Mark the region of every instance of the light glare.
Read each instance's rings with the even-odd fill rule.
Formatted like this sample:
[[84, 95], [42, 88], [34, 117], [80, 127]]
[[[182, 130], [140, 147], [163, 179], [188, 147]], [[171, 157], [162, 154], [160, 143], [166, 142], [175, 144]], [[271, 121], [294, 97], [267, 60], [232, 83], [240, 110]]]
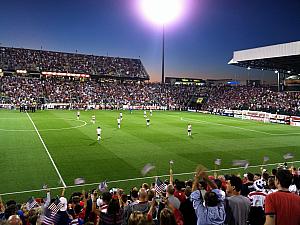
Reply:
[[140, 0], [140, 3], [141, 9], [146, 18], [156, 24], [160, 25], [167, 24], [173, 21], [179, 17], [183, 10], [183, 4], [184, 0]]

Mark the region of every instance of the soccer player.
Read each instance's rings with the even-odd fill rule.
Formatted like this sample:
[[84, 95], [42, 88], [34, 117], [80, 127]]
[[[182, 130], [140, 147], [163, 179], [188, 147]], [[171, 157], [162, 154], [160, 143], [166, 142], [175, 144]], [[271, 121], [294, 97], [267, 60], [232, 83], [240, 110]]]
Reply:
[[188, 130], [188, 136], [191, 136], [192, 134], [192, 125], [190, 124], [189, 123], [187, 128]]
[[117, 118], [118, 127], [120, 130], [121, 119], [119, 118]]
[[95, 115], [92, 115], [91, 121], [94, 125], [95, 123]]
[[150, 118], [146, 118], [146, 124], [148, 128], [150, 125]]
[[77, 111], [77, 120], [79, 120], [80, 116], [80, 111]]
[[148, 117], [147, 116], [146, 110], [144, 110], [144, 118]]
[[150, 109], [150, 115], [152, 118], [152, 109]]
[[101, 130], [100, 126], [96, 129], [97, 135], [97, 141], [100, 141], [101, 139], [101, 134], [102, 128]]
[[122, 122], [122, 120], [123, 116], [121, 111], [119, 116]]

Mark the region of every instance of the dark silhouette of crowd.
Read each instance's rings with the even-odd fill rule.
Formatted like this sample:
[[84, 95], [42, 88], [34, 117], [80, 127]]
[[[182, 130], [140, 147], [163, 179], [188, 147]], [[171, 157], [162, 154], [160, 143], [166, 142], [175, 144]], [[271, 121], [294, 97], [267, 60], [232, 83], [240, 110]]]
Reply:
[[32, 72], [40, 72], [44, 71], [51, 72], [63, 72], [92, 75], [112, 78], [116, 77], [121, 78], [129, 78], [134, 79], [149, 80], [149, 76], [144, 67], [140, 59], [122, 58], [118, 57], [98, 56], [82, 54], [58, 52], [50, 51], [16, 48], [0, 47], [0, 68], [6, 71], [26, 70]]
[[[300, 167], [298, 171], [294, 166], [288, 169], [283, 165], [269, 172], [264, 168], [257, 174], [247, 173], [242, 178], [238, 175], [208, 175], [204, 166], [198, 165], [193, 180], [182, 181], [174, 178], [171, 168], [169, 180], [163, 181], [163, 188], [158, 188], [158, 182], [150, 184], [144, 183], [139, 187], [132, 187], [129, 192], [119, 188], [110, 188], [106, 186], [88, 191], [75, 192], [66, 197], [64, 188], [59, 197], [52, 196], [49, 189], [45, 189], [45, 198], [34, 198], [35, 204], [19, 203], [12, 199], [5, 202], [0, 201], [0, 224], [62, 224], [125, 225], [214, 225], [218, 224], [231, 225], [261, 225], [265, 224], [300, 225], [300, 198], [299, 194], [300, 188], [299, 178]], [[45, 219], [47, 211], [56, 202], [61, 204], [51, 222]]]

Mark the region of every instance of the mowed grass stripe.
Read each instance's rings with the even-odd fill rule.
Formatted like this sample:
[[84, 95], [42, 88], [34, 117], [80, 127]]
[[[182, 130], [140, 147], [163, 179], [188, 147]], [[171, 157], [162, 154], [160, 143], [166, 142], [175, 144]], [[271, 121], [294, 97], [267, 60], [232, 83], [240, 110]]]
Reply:
[[66, 186], [66, 185], [56, 165], [44, 142], [35, 124], [28, 113], [26, 111], [26, 114], [31, 122], [41, 142], [51, 162], [60, 180], [60, 181], [65, 188]]
[[[87, 183], [96, 183], [105, 179], [110, 180], [120, 180], [141, 177], [140, 171], [146, 163], [152, 163], [157, 167], [146, 176], [167, 174], [169, 170], [169, 159], [174, 160], [174, 173], [188, 173], [194, 170], [196, 165], [200, 163], [210, 169], [214, 168], [214, 160], [222, 157], [222, 167], [231, 168], [233, 159], [246, 159], [250, 161], [250, 165], [262, 164], [263, 155], [271, 157], [269, 163], [283, 161], [282, 155], [291, 151], [295, 156], [294, 160], [299, 160], [299, 153], [300, 141], [297, 135], [274, 136], [257, 133], [225, 126], [216, 126], [212, 124], [192, 123], [193, 129], [193, 138], [187, 137], [187, 121], [180, 121], [180, 117], [219, 123], [273, 133], [289, 134], [290, 132], [297, 133], [300, 129], [289, 126], [282, 125], [266, 124], [253, 121], [187, 112], [160, 112], [154, 111], [150, 120], [151, 124], [149, 128], [146, 127], [146, 122], [143, 116], [143, 111], [135, 111], [131, 114], [123, 110], [123, 121], [120, 129], [117, 128], [117, 119], [120, 111], [81, 111], [80, 119], [86, 121], [87, 125], [82, 127], [68, 130], [47, 131], [42, 129], [74, 126], [79, 123], [76, 119], [76, 111], [51, 110], [30, 114], [38, 127], [40, 133], [68, 186], [73, 184], [75, 178], [84, 177]], [[102, 140], [100, 144], [96, 142], [96, 128], [99, 124], [103, 128]], [[90, 121], [94, 113], [97, 121], [94, 126]], [[140, 181], [136, 181], [135, 185], [140, 185]], [[126, 182], [121, 184], [124, 189]]]
[[[0, 131], [0, 135], [1, 139], [0, 144], [0, 152], [1, 156], [0, 165], [0, 176], [1, 178], [0, 193], [11, 191], [17, 191], [27, 189], [40, 189], [44, 183], [48, 183], [49, 186], [57, 186], [58, 182], [54, 169], [53, 169], [49, 160], [43, 149], [42, 145], [35, 132], [30, 131], [28, 132], [12, 132]], [[13, 118], [19, 118], [21, 119], [9, 120], [1, 120], [0, 127], [5, 127], [11, 129], [33, 129], [33, 128], [29, 120], [25, 114], [14, 111], [0, 111], [0, 118], [9, 118], [10, 115]], [[14, 124], [10, 123], [14, 120]]]

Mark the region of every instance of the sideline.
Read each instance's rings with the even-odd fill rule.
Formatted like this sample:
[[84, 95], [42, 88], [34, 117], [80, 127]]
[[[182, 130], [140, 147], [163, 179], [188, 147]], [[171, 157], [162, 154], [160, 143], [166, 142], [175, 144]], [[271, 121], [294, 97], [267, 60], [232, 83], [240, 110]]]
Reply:
[[60, 180], [64, 187], [66, 187], [66, 185], [60, 173], [57, 168], [56, 164], [55, 163], [46, 146], [42, 138], [41, 137], [39, 132], [31, 118], [29, 114], [26, 112], [27, 115], [35, 129], [36, 133], [37, 133], [39, 138], [42, 143], [43, 147], [45, 148], [46, 152], [47, 153], [49, 158], [50, 158], [52, 164], [56, 172], [60, 179]]
[[[211, 122], [200, 120], [188, 118], [180, 117], [181, 121], [197, 123], [211, 124], [215, 125], [228, 127], [237, 129], [249, 131], [259, 133], [266, 134], [272, 136], [282, 136], [295, 135], [299, 135], [300, 133], [291, 133], [277, 134], [261, 131], [251, 129], [235, 126], [223, 124], [212, 122]], [[171, 116], [170, 114], [169, 116]]]
[[[167, 177], [170, 175], [168, 174], [164, 175], [152, 176], [145, 177], [142, 177], [125, 179], [110, 181], [107, 182], [108, 184], [113, 183], [117, 183], [131, 181], [138, 180], [153, 179], [157, 177]], [[100, 181], [96, 183], [83, 184], [81, 185], [73, 185], [61, 187], [62, 186], [58, 187], [48, 188], [51, 190], [55, 190], [63, 188], [71, 188], [88, 186], [99, 185]], [[19, 191], [15, 192], [1, 193], [0, 196], [10, 195], [17, 194], [27, 193], [34, 192], [38, 192], [45, 191], [45, 189], [34, 189], [36, 190], [31, 190]], [[244, 169], [244, 167], [230, 167], [232, 168], [227, 168], [211, 170], [207, 170], [206, 172], [213, 172], [224, 171], [237, 170]], [[282, 162], [278, 162], [276, 163], [265, 164], [255, 165], [251, 165], [247, 168], [253, 168], [260, 167], [265, 166], [263, 167], [275, 165], [282, 164]], [[172, 174], [175, 176], [188, 175], [196, 173], [194, 172], [195, 171], [191, 172]], [[287, 164], [300, 163], [300, 160], [296, 161], [291, 161], [287, 162]]]

